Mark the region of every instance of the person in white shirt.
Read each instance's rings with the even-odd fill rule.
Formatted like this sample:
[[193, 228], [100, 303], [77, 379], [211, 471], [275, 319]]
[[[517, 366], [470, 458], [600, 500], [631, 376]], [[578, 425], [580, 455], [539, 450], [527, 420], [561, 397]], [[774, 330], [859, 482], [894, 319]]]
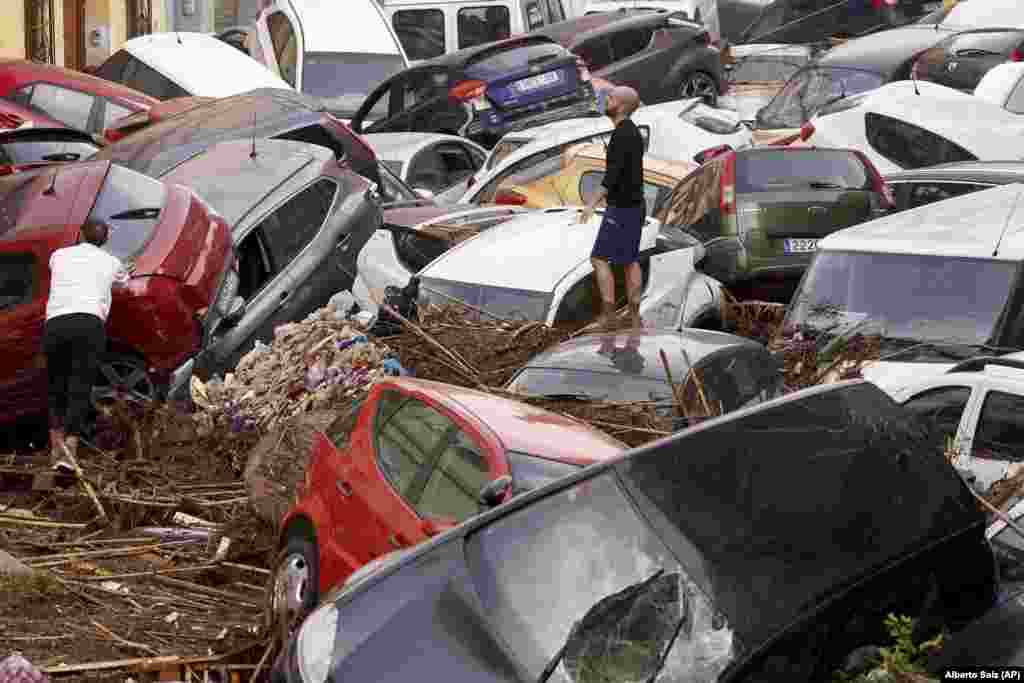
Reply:
[[49, 261], [51, 276], [42, 347], [47, 359], [49, 386], [49, 402], [51, 458], [55, 467], [71, 469], [70, 463], [62, 460], [64, 447], [74, 457], [90, 405], [91, 392], [98, 369], [99, 360], [106, 347], [105, 323], [110, 310], [113, 283], [127, 281], [129, 274], [120, 260], [101, 248], [107, 241], [111, 229], [104, 221], [90, 220], [82, 226], [79, 244], [55, 250]]

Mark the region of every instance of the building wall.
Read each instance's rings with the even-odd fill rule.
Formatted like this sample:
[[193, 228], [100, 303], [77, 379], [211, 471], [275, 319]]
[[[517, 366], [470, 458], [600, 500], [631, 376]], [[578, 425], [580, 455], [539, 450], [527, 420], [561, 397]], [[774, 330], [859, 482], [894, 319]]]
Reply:
[[4, 0], [5, 7], [2, 20], [0, 20], [0, 57], [15, 58], [23, 58], [25, 54], [25, 9], [24, 0]]

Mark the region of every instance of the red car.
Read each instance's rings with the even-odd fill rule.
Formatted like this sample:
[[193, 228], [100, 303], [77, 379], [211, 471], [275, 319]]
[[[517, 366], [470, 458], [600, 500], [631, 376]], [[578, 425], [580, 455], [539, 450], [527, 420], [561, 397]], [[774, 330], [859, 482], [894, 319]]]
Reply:
[[108, 342], [93, 400], [100, 400], [118, 392], [130, 400], [152, 400], [170, 372], [200, 347], [203, 316], [213, 315], [224, 307], [214, 304], [223, 276], [235, 258], [227, 224], [206, 203], [184, 187], [166, 184], [107, 162], [84, 162], [30, 170], [0, 178], [0, 335], [5, 349], [0, 364], [0, 422], [41, 414], [46, 410], [46, 373], [40, 349], [50, 277], [49, 258], [54, 250], [78, 242], [80, 227], [88, 217], [105, 219], [113, 228], [105, 249], [133, 267], [131, 280], [114, 288], [110, 315], [107, 324]]
[[206, 103], [211, 102], [216, 98], [187, 96], [175, 98], [160, 102], [149, 109], [129, 115], [112, 122], [109, 126], [104, 129], [102, 136], [107, 143], [115, 142], [138, 130]]
[[42, 113], [69, 127], [100, 135], [113, 121], [156, 105], [158, 100], [128, 87], [80, 72], [56, 66], [15, 59], [1, 59], [0, 64], [0, 98]]
[[49, 128], [58, 127], [63, 127], [62, 123], [40, 112], [18, 105], [6, 100], [0, 99], [0, 129], [18, 129], [23, 127], [40, 126]]
[[298, 500], [282, 521], [281, 551], [276, 568], [273, 608], [301, 618], [327, 590], [367, 563], [390, 552], [412, 546], [450, 528], [515, 495], [570, 474], [587, 465], [617, 456], [627, 449], [622, 443], [576, 420], [512, 400], [464, 388], [430, 381], [396, 378], [377, 382], [351, 421], [341, 420], [315, 438], [304, 485], [299, 487]]

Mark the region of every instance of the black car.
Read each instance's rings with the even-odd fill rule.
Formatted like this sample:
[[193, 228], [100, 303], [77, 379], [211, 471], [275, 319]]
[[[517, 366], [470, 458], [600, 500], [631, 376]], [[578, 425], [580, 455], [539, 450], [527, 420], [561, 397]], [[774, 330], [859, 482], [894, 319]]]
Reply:
[[994, 28], [967, 31], [953, 35], [921, 54], [914, 67], [916, 77], [971, 93], [988, 71], [1003, 62], [1024, 60], [1024, 30]]
[[301, 626], [273, 667], [272, 681], [419, 681], [488, 682], [691, 681], [795, 683], [828, 680], [852, 649], [880, 641], [883, 617], [889, 613], [916, 615], [953, 631], [991, 607], [996, 595], [995, 562], [984, 537], [985, 519], [962, 480], [935, 448], [927, 429], [870, 382], [848, 382], [812, 389], [720, 417], [559, 480], [507, 502], [393, 559], [330, 593]]
[[376, 156], [367, 143], [351, 132], [319, 99], [286, 89], [262, 88], [225, 98], [200, 101], [186, 110], [151, 123], [99, 151], [91, 159], [105, 159], [154, 177], [167, 168], [218, 142], [259, 138], [273, 138], [306, 142], [327, 147], [355, 171], [375, 182], [381, 183]]
[[[703, 413], [729, 412], [782, 395], [782, 373], [764, 346], [749, 339], [715, 331], [685, 329], [680, 332], [638, 329], [580, 336], [565, 342], [532, 358], [512, 377], [506, 388], [521, 394], [567, 397], [614, 402], [655, 402], [655, 411], [664, 416], [675, 415], [675, 400], [660, 353], [665, 352], [672, 381], [683, 388], [683, 401]], [[705, 401], [708, 408], [699, 410]]]
[[205, 379], [229, 369], [259, 340], [269, 342], [277, 325], [301, 319], [325, 304], [334, 293], [352, 286], [357, 253], [381, 223], [381, 213], [366, 179], [341, 166], [329, 149], [297, 141], [265, 140], [224, 142], [203, 149], [159, 174], [163, 182], [187, 186], [211, 205], [230, 225], [238, 262], [219, 298], [234, 298], [231, 313], [204, 330], [203, 350], [175, 373], [171, 393], [176, 399], [193, 372]]
[[33, 127], [0, 132], [0, 176], [20, 170], [25, 170], [34, 166], [79, 161], [88, 158], [100, 149], [95, 137], [89, 133], [68, 128], [46, 128]]
[[975, 161], [951, 163], [892, 173], [884, 178], [894, 198], [896, 212], [927, 205], [934, 202], [1000, 185], [1015, 183], [1024, 183], [1024, 161]]
[[722, 63], [719, 50], [713, 46], [706, 27], [687, 20], [682, 12], [618, 11], [591, 15], [552, 24], [533, 32], [551, 38], [582, 58], [593, 76], [636, 89], [643, 103], [652, 104], [682, 98], [699, 98], [713, 107], [723, 90]]
[[[543, 36], [528, 35], [468, 48], [434, 59], [425, 61], [388, 79], [369, 95], [350, 122], [355, 133], [414, 132], [436, 132], [463, 135], [489, 147], [510, 130], [537, 125], [559, 119], [596, 114], [593, 89], [576, 57], [559, 44]], [[383, 118], [372, 120], [375, 111], [386, 112]]]

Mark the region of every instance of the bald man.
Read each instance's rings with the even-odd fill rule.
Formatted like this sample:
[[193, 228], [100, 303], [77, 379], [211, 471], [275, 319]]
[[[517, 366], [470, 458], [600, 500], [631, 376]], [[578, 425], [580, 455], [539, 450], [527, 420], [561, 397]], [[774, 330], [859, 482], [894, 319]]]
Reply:
[[591, 259], [602, 300], [602, 311], [597, 323], [601, 327], [610, 327], [614, 313], [616, 300], [612, 264], [623, 265], [632, 327], [643, 327], [639, 311], [642, 277], [639, 261], [639, 245], [646, 212], [643, 188], [643, 164], [644, 142], [639, 130], [629, 117], [641, 105], [637, 92], [630, 87], [618, 86], [608, 91], [603, 99], [605, 112], [615, 126], [606, 152], [606, 172], [600, 189], [581, 213], [578, 221], [585, 224], [591, 220], [596, 206], [606, 199], [607, 205], [591, 255]]

